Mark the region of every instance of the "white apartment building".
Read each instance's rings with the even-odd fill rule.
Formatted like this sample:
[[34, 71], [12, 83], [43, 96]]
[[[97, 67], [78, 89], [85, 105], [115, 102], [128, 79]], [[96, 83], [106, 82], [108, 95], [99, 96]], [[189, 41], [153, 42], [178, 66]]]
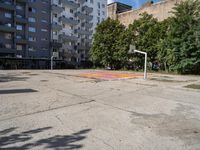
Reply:
[[107, 0], [51, 0], [51, 19], [52, 29], [51, 38], [53, 42], [52, 50], [58, 53], [60, 58], [73, 62], [79, 62], [88, 60], [89, 56], [89, 50], [91, 46], [92, 40], [92, 36], [95, 31], [95, 28], [97, 24], [106, 19], [107, 15]]

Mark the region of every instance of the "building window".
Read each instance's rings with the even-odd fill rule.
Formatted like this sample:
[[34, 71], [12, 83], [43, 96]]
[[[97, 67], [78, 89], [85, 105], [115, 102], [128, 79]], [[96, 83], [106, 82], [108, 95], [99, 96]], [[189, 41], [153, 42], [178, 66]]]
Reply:
[[16, 38], [18, 39], [22, 39], [22, 36], [21, 35], [17, 35]]
[[13, 36], [9, 33], [5, 33], [5, 39], [11, 39], [12, 37]]
[[22, 18], [22, 16], [20, 15], [16, 15], [17, 18]]
[[47, 48], [43, 47], [42, 50], [49, 50]]
[[42, 32], [48, 32], [48, 30], [46, 29], [41, 29]]
[[30, 17], [29, 16], [28, 21], [33, 23], [37, 21], [36, 20], [34, 17]]
[[28, 8], [29, 12], [36, 13], [36, 9], [31, 7]]
[[16, 5], [16, 9], [21, 10], [23, 10], [23, 6], [19, 5]]
[[42, 9], [42, 13], [47, 14], [47, 11], [43, 10]]
[[32, 27], [30, 27], [28, 28], [29, 32], [36, 32], [36, 28]]
[[48, 41], [48, 39], [46, 38], [41, 38], [42, 41]]
[[10, 13], [5, 13], [5, 17], [8, 18], [12, 18], [12, 14]]
[[9, 48], [11, 48], [11, 44], [5, 44], [5, 48], [11, 49]]
[[32, 42], [35, 42], [36, 40], [36, 38], [34, 37], [29, 37], [29, 39], [28, 40]]
[[16, 25], [16, 29], [22, 31], [20, 30], [24, 30], [23, 29], [22, 25]]
[[29, 46], [28, 49], [30, 51], [34, 51], [35, 49], [31, 46]]
[[100, 3], [98, 1], [98, 7], [100, 10]]
[[18, 50], [22, 50], [22, 45], [16, 45], [16, 49]]
[[48, 23], [47, 20], [43, 19], [40, 21], [43, 23]]

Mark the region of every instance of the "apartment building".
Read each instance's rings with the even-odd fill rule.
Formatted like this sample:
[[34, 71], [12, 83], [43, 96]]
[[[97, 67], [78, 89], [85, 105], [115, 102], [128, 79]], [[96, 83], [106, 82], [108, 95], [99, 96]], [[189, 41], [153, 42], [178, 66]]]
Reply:
[[59, 57], [67, 60], [73, 62], [79, 62], [88, 60], [89, 54], [89, 50], [91, 46], [92, 40], [92, 36], [95, 30], [96, 25], [105, 19], [107, 14], [107, 0], [76, 0], [72, 1], [64, 0], [52, 0], [52, 8], [51, 12], [52, 12], [51, 16], [52, 24], [52, 35], [51, 37], [53, 41], [52, 46], [53, 52], [56, 52]]
[[0, 0], [0, 66], [2, 65], [11, 63], [18, 66], [15, 68], [48, 68], [50, 58], [54, 53], [58, 60], [63, 60], [76, 63], [88, 60], [89, 56], [89, 50], [91, 46], [92, 38], [92, 34], [94, 33], [96, 25], [107, 17], [107, 0]]
[[[50, 7], [51, 5], [49, 1], [50, 0], [0, 0], [0, 58], [5, 60], [2, 60], [0, 65], [4, 65], [4, 63], [11, 65], [15, 65], [15, 68], [39, 68], [39, 66], [45, 69], [45, 58], [46, 60], [51, 56], [50, 45], [50, 32], [51, 28], [50, 23]], [[25, 62], [26, 59], [26, 64]]]

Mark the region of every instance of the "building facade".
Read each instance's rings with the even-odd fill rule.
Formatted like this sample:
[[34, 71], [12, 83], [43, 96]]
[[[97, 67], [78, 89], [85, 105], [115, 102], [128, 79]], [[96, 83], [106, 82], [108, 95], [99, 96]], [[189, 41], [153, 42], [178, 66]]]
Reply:
[[53, 51], [57, 53], [60, 58], [65, 59], [72, 62], [77, 62], [84, 61], [88, 60], [89, 54], [89, 50], [91, 46], [92, 40], [92, 34], [94, 33], [96, 25], [107, 17], [107, 0], [76, 0], [72, 1], [62, 0], [52, 0], [52, 9], [51, 13], [52, 27], [52, 34], [51, 36], [53, 40]]
[[161, 21], [171, 16], [172, 16], [172, 14], [171, 12], [176, 3], [178, 3], [182, 0], [163, 0], [161, 1], [156, 3], [150, 2], [147, 3], [142, 6], [141, 8], [137, 9], [132, 9], [132, 7], [128, 5], [127, 5], [117, 2], [112, 3], [107, 6], [108, 10], [108, 17], [109, 17], [113, 19], [117, 19], [123, 24], [127, 27], [128, 27], [128, 25], [133, 23], [134, 21], [135, 20], [140, 18], [140, 14], [146, 12], [149, 14], [151, 14], [160, 21]]
[[20, 65], [26, 68], [38, 68], [38, 66], [44, 66], [40, 68], [47, 68], [50, 58], [54, 53], [57, 59], [64, 60], [76, 63], [79, 62], [88, 60], [89, 54], [89, 50], [91, 46], [92, 38], [96, 25], [107, 17], [107, 0], [0, 0], [0, 58], [5, 60], [0, 62], [0, 66], [4, 63], [10, 63], [11, 60], [15, 60], [14, 64], [20, 64], [15, 68], [19, 68]]

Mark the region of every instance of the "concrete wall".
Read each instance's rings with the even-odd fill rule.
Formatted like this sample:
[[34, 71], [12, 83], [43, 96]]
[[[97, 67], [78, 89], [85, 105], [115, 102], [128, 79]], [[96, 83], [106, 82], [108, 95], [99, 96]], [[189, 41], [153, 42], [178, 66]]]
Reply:
[[108, 13], [109, 17], [113, 19], [117, 19], [123, 24], [126, 26], [127, 26], [132, 23], [133, 23], [133, 21], [139, 18], [140, 18], [140, 14], [147, 12], [149, 14], [151, 14], [160, 21], [161, 21], [171, 16], [173, 16], [172, 15], [171, 11], [175, 4], [176, 3], [180, 2], [182, 0], [165, 0], [154, 4], [145, 6], [139, 9], [127, 11], [122, 13], [114, 14], [115, 10], [114, 8], [116, 7], [115, 4], [113, 4], [114, 6], [109, 5], [108, 8]]

